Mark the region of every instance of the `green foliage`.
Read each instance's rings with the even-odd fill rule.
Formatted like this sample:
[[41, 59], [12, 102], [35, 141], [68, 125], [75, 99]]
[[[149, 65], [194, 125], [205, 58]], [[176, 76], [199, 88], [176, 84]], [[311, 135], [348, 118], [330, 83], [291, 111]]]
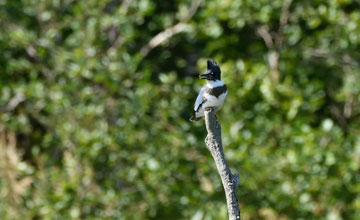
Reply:
[[[228, 163], [240, 173], [239, 197], [243, 219], [356, 220], [360, 215], [360, 109], [360, 21], [359, 0], [306, 1], [272, 0], [246, 0], [202, 1], [195, 14], [187, 21], [192, 1], [126, 0], [83, 1], [63, 0], [0, 0], [0, 158], [0, 219], [227, 219], [227, 212], [222, 186], [213, 161], [203, 142], [206, 134], [203, 122], [193, 123], [188, 122], [196, 95], [203, 82], [196, 75], [205, 70], [206, 58], [213, 58], [221, 65], [223, 81], [228, 85], [229, 95], [218, 117], [222, 125], [224, 147]], [[185, 28], [145, 53], [144, 49], [157, 34], [176, 25], [180, 21], [186, 23]]]

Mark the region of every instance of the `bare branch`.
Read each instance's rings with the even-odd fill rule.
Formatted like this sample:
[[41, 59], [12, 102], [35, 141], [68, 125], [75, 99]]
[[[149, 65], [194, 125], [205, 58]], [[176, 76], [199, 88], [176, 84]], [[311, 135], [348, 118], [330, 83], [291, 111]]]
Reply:
[[268, 55], [268, 60], [270, 68], [270, 76], [272, 81], [274, 82], [278, 82], [279, 76], [278, 65], [280, 53], [276, 50], [271, 50]]
[[278, 31], [276, 35], [276, 46], [279, 50], [280, 49], [283, 43], [284, 37], [284, 33], [283, 31], [288, 22], [289, 17], [290, 13], [290, 8], [292, 1], [293, 0], [285, 0], [283, 3], [282, 12], [279, 23], [279, 27]]
[[[110, 46], [108, 49], [108, 51], [111, 49], [117, 49], [121, 47], [125, 41], [123, 36], [121, 33], [117, 33], [117, 27], [113, 25], [109, 28], [108, 33], [108, 38], [111, 45]], [[120, 11], [123, 16], [126, 16], [128, 12], [128, 10], [132, 2], [132, 0], [123, 0], [120, 6]]]
[[292, 2], [292, 0], [284, 0], [282, 8], [282, 12], [281, 15], [279, 22], [279, 27], [278, 31], [274, 33], [270, 33], [267, 26], [263, 25], [256, 29], [257, 32], [264, 41], [266, 45], [269, 50], [268, 56], [268, 60], [270, 69], [269, 73], [270, 73], [271, 80], [274, 82], [278, 82], [279, 76], [278, 66], [280, 54], [280, 50], [282, 46], [285, 36], [284, 38], [284, 33], [283, 31], [285, 26], [287, 25], [290, 13], [290, 6]]
[[348, 130], [348, 124], [345, 117], [343, 115], [341, 111], [337, 106], [333, 104], [333, 105], [330, 106], [330, 111], [331, 113], [335, 118], [339, 124], [344, 130]]
[[153, 49], [158, 46], [171, 37], [181, 32], [186, 28], [187, 24], [187, 23], [195, 14], [200, 6], [201, 0], [194, 0], [188, 11], [188, 12], [187, 16], [176, 24], [168, 28], [154, 36], [148, 43], [148, 44], [143, 47], [140, 51], [140, 53], [144, 56], [148, 55], [149, 52]]
[[221, 136], [221, 126], [217, 123], [213, 109], [206, 109], [205, 112], [205, 121], [206, 127], [208, 134], [205, 140], [206, 145], [212, 156], [216, 164], [217, 169], [221, 178], [225, 193], [226, 197], [227, 204], [228, 210], [229, 220], [240, 220], [240, 211], [238, 201], [237, 192], [237, 188], [239, 181], [239, 174], [232, 174], [230, 169], [226, 162], [225, 157], [223, 150]]
[[132, 0], [124, 0], [121, 5], [120, 8], [122, 14], [126, 15], [128, 11], [128, 9], [131, 4]]
[[18, 105], [24, 101], [25, 101], [25, 96], [23, 94], [19, 93], [17, 94], [12, 98], [11, 99], [8, 103], [5, 109], [7, 111], [13, 111]]
[[190, 8], [188, 12], [188, 14], [183, 20], [183, 22], [187, 22], [189, 20], [194, 16], [198, 9], [200, 5], [201, 1], [202, 0], [194, 0], [196, 1], [192, 1], [192, 6], [191, 4]]
[[349, 118], [351, 117], [352, 113], [353, 96], [351, 93], [348, 93], [346, 98], [343, 112], [344, 117], [348, 119]]
[[167, 39], [178, 33], [182, 32], [185, 28], [186, 27], [186, 23], [180, 22], [175, 25], [171, 27], [166, 29], [158, 34], [149, 41], [149, 43], [140, 50], [140, 53], [144, 55], [145, 56], [154, 48], [158, 46], [162, 43]]
[[259, 26], [261, 27], [257, 28], [257, 32], [263, 39], [266, 45], [269, 50], [268, 55], [268, 61], [270, 68], [270, 76], [273, 82], [277, 82], [279, 77], [278, 68], [279, 53], [274, 47], [274, 42], [273, 38], [269, 32], [267, 26]]
[[274, 46], [273, 40], [271, 35], [268, 30], [268, 27], [264, 25], [257, 28], [257, 32], [264, 41], [266, 45], [269, 48], [267, 49], [272, 49]]
[[284, 27], [288, 22], [289, 14], [290, 14], [289, 11], [292, 1], [293, 0], [285, 0], [283, 4], [281, 17], [280, 20], [280, 28]]
[[[344, 66], [343, 64], [343, 69], [346, 74], [346, 82], [347, 80], [350, 85], [350, 88], [356, 88], [356, 85], [355, 87], [354, 82], [356, 82], [356, 78], [354, 74], [352, 66], [355, 66], [356, 61], [351, 58], [350, 56], [346, 55], [344, 55], [343, 58]], [[354, 101], [353, 89], [350, 89], [350, 91], [346, 92], [346, 97], [343, 112], [344, 117], [347, 119], [348, 119], [351, 117], [353, 110], [352, 108]]]
[[309, 51], [309, 54], [314, 57], [323, 58], [328, 58], [330, 55], [328, 53], [321, 49], [313, 49]]

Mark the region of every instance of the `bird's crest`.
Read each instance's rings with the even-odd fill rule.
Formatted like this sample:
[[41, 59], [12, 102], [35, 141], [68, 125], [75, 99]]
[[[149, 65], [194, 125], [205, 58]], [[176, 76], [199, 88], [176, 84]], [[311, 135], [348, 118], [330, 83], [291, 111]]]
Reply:
[[216, 72], [220, 74], [221, 72], [221, 71], [217, 63], [214, 61], [210, 59], [207, 61], [207, 69], [212, 71], [212, 72], [216, 73]]

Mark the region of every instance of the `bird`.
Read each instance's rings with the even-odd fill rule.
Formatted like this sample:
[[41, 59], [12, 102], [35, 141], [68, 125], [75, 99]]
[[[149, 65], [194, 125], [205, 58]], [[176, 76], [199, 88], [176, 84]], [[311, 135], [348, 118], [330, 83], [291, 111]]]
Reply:
[[207, 62], [207, 68], [205, 73], [199, 75], [199, 78], [205, 79], [207, 83], [202, 87], [197, 97], [194, 105], [194, 109], [192, 117], [191, 116], [190, 121], [197, 121], [204, 117], [204, 111], [209, 108], [213, 108], [214, 112], [218, 112], [221, 108], [227, 96], [227, 87], [221, 80], [221, 71], [219, 65], [214, 61], [209, 59]]

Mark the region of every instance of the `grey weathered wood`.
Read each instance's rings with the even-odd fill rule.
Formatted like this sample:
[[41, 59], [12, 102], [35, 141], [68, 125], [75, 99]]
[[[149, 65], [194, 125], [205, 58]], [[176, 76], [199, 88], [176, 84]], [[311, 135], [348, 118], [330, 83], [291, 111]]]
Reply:
[[213, 110], [211, 108], [205, 110], [205, 121], [206, 127], [208, 134], [205, 140], [206, 145], [211, 154], [215, 161], [219, 174], [221, 178], [225, 193], [228, 208], [229, 220], [240, 220], [240, 211], [238, 201], [237, 192], [237, 188], [239, 181], [239, 175], [237, 174], [233, 175], [231, 172], [229, 167], [226, 162], [223, 150], [221, 136], [221, 127], [216, 120], [216, 118]]

